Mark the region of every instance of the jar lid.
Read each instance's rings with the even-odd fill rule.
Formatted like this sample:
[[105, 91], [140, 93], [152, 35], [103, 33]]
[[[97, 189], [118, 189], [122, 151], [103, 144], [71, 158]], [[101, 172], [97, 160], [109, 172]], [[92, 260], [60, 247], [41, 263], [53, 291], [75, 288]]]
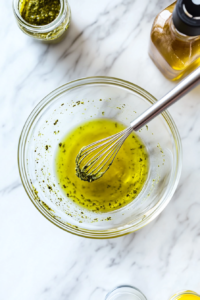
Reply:
[[178, 0], [176, 4], [175, 8], [173, 12], [172, 17], [174, 25], [178, 31], [186, 35], [191, 36], [195, 36], [200, 35], [200, 0]]

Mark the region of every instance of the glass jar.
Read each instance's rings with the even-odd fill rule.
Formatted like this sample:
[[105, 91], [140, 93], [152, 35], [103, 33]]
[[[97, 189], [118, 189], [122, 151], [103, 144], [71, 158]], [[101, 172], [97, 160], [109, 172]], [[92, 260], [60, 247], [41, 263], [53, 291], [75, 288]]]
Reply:
[[195, 292], [188, 290], [184, 291], [182, 291], [177, 293], [170, 298], [170, 300], [200, 300], [200, 295]]
[[46, 25], [39, 26], [30, 24], [23, 19], [20, 13], [19, 8], [20, 0], [13, 0], [13, 9], [19, 28], [26, 34], [36, 39], [46, 41], [51, 41], [58, 40], [65, 33], [68, 28], [70, 24], [71, 12], [70, 7], [67, 0], [60, 0], [60, 11], [58, 16], [55, 20], [50, 23]]
[[127, 285], [123, 285], [121, 286], [120, 286], [111, 291], [106, 297], [105, 300], [147, 300], [143, 293], [139, 290], [136, 288], [132, 286]]

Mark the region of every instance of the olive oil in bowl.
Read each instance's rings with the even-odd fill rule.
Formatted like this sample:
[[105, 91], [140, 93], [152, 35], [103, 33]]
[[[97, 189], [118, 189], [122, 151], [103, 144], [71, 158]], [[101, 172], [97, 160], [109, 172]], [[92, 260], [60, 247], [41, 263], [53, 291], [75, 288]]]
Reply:
[[112, 135], [127, 128], [123, 124], [109, 119], [97, 119], [83, 124], [71, 131], [58, 145], [58, 149], [56, 154], [55, 165], [58, 182], [65, 195], [78, 205], [88, 210], [101, 213], [110, 212], [120, 208], [128, 204], [136, 198], [141, 191], [146, 181], [148, 175], [149, 165], [148, 153], [145, 146], [139, 137], [134, 132], [130, 135], [122, 146], [109, 170], [98, 180], [91, 182], [82, 181], [81, 179], [76, 176], [76, 165], [75, 163], [76, 157], [82, 147], [96, 141]]

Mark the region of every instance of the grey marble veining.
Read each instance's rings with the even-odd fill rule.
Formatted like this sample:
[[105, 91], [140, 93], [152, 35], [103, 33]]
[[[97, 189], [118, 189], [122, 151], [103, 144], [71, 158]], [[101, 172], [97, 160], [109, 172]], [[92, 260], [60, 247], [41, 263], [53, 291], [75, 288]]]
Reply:
[[166, 80], [153, 64], [147, 53], [150, 29], [154, 18], [161, 9], [168, 5], [172, 1], [150, 0], [72, 0], [70, 3], [72, 11], [72, 23], [67, 35], [61, 43], [53, 45], [40, 43], [24, 35], [17, 27], [12, 12], [11, 1], [3, 0], [1, 4], [0, 17], [1, 21], [0, 90], [0, 149], [1, 153], [0, 182], [0, 300], [79, 300], [103, 300], [107, 292], [116, 286], [124, 283], [133, 285], [142, 290], [149, 300], [167, 300], [175, 292], [182, 289], [191, 289], [200, 293], [200, 161], [200, 88], [198, 87], [171, 108], [170, 111], [180, 131], [183, 145], [183, 170], [181, 180], [173, 199], [161, 215], [145, 228], [127, 236], [112, 240], [92, 240], [80, 238], [64, 232], [50, 223], [37, 211], [28, 198], [19, 179], [17, 163], [17, 144], [22, 127], [28, 115], [39, 101], [48, 93], [60, 85], [77, 78], [96, 75], [104, 75], [117, 77], [131, 81], [141, 86], [159, 98], [172, 88], [175, 84]]

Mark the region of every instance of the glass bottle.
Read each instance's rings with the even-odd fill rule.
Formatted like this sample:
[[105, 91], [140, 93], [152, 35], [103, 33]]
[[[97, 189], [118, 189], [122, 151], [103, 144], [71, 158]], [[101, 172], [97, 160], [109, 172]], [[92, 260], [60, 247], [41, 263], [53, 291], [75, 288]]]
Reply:
[[149, 54], [156, 65], [160, 70], [168, 79], [175, 80], [180, 79], [181, 77], [186, 75], [200, 65], [200, 0], [178, 0], [159, 13], [155, 19], [152, 27], [150, 39]]
[[60, 10], [59, 14], [55, 20], [50, 23], [46, 25], [41, 25], [39, 26], [30, 24], [23, 19], [20, 13], [20, 1], [22, 0], [13, 0], [13, 11], [19, 27], [24, 33], [36, 39], [44, 41], [59, 41], [61, 37], [65, 33], [69, 26], [70, 25], [71, 13], [70, 7], [67, 0], [60, 0]]

